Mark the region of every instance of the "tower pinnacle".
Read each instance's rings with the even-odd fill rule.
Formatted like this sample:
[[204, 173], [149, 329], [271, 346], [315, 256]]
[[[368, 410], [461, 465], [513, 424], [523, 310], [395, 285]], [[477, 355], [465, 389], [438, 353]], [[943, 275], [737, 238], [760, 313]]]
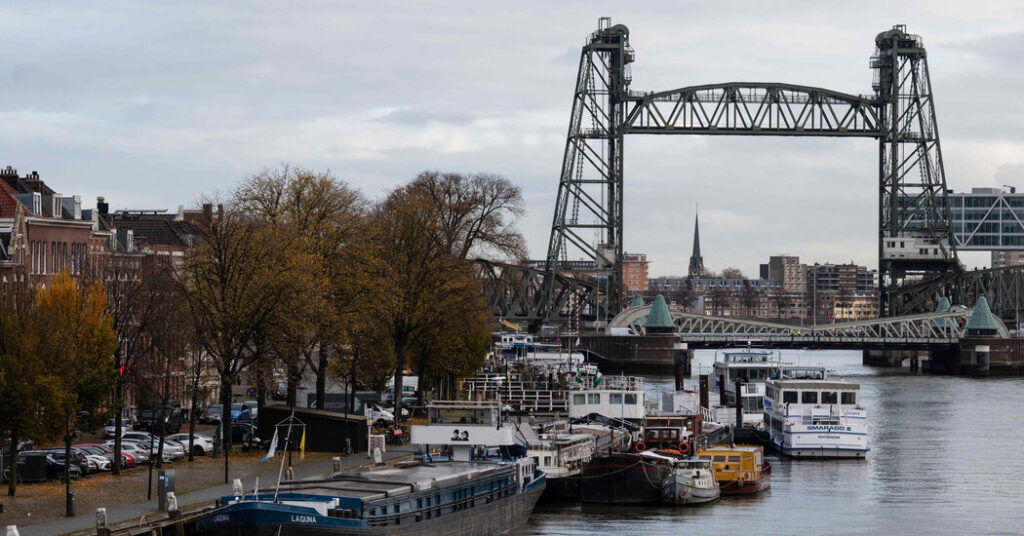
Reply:
[[704, 268], [703, 261], [700, 250], [699, 229], [699, 217], [695, 214], [695, 225], [692, 254], [689, 263], [689, 277], [702, 277], [704, 273]]

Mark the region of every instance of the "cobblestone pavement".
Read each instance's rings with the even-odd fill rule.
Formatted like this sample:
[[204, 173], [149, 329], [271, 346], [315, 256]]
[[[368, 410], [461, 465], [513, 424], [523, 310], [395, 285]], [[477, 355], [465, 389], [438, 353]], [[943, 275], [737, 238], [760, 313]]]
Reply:
[[[0, 515], [0, 527], [16, 524], [22, 536], [63, 534], [95, 527], [95, 509], [105, 506], [109, 525], [155, 513], [158, 505], [156, 492], [157, 470], [153, 472], [153, 499], [146, 501], [148, 470], [144, 467], [130, 470], [118, 477], [107, 473], [72, 481], [72, 490], [76, 496], [76, 517], [65, 518], [64, 485], [55, 481], [44, 483], [19, 485], [16, 498], [0, 495], [4, 510]], [[191, 463], [184, 461], [164, 466], [175, 471], [175, 491], [180, 507], [213, 501], [231, 492], [231, 484], [224, 484], [223, 458], [202, 457]], [[265, 463], [260, 461], [265, 452], [250, 452], [232, 456], [230, 460], [230, 479], [241, 479], [246, 490], [253, 490], [258, 475], [260, 489], [272, 488], [276, 483], [282, 454]], [[302, 462], [295, 452], [293, 458], [296, 479], [332, 472], [332, 453], [308, 453]], [[354, 468], [371, 462], [365, 452], [342, 458], [342, 468]], [[400, 447], [385, 454], [385, 460], [395, 460], [410, 454], [409, 447]]]

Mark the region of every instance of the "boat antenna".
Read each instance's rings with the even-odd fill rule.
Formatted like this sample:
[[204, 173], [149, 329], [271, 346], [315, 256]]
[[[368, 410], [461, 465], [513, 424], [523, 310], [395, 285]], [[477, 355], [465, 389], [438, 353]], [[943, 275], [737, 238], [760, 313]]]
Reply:
[[[274, 495], [273, 502], [277, 502], [285, 460], [286, 456], [282, 452], [282, 458], [279, 470], [278, 480]], [[288, 429], [285, 442], [286, 448], [290, 448], [290, 437], [294, 420], [294, 415], [295, 409], [292, 407], [290, 416], [286, 419], [288, 422]], [[281, 426], [279, 422], [277, 426]]]

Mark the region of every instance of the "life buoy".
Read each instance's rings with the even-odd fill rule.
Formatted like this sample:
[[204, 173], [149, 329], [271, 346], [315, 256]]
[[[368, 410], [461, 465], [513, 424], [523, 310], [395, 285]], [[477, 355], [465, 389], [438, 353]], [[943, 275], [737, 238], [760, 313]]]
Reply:
[[644, 452], [647, 448], [644, 442], [641, 441], [636, 444], [635, 449], [638, 452]]
[[685, 454], [689, 453], [690, 449], [689, 444], [686, 442], [682, 442], [678, 444], [678, 449], [681, 453]]

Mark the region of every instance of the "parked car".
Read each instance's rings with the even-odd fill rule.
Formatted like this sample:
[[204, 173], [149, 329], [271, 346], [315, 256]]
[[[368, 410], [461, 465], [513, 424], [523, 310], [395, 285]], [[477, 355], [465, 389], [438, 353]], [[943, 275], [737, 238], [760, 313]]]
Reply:
[[216, 424], [221, 422], [222, 406], [218, 405], [210, 405], [205, 411], [200, 418], [200, 422]]
[[[65, 468], [62, 456], [59, 460], [49, 451], [27, 451], [23, 453], [19, 453], [17, 462], [20, 470], [25, 462], [27, 455], [34, 454], [45, 454], [47, 467], [46, 472], [47, 479], [61, 479], [62, 482]], [[82, 472], [77, 464], [72, 463], [68, 465], [68, 471], [70, 476], [73, 480], [81, 477]]]
[[[127, 433], [122, 436], [123, 440], [133, 440], [139, 442], [147, 451], [151, 447], [154, 454], [159, 450], [159, 437], [146, 432], [141, 432], [137, 431]], [[185, 455], [184, 447], [179, 443], [172, 441], [164, 441], [164, 461], [171, 461], [184, 459]]]
[[288, 386], [287, 381], [283, 380], [278, 380], [272, 395], [275, 400], [286, 400], [288, 393]]
[[[139, 418], [136, 428], [140, 430], [146, 430], [154, 432], [160, 435], [167, 433], [176, 433], [180, 432], [181, 427], [185, 421], [185, 412], [179, 407], [168, 407], [164, 408], [148, 408], [139, 410]], [[162, 423], [161, 418], [166, 419], [166, 424]]]
[[[111, 419], [104, 425], [103, 432], [103, 439], [111, 439], [116, 437], [116, 419]], [[133, 431], [133, 424], [127, 419], [121, 418], [122, 428], [122, 433], [126, 431]]]
[[[114, 454], [113, 449], [109, 449], [97, 444], [82, 444], [77, 446], [88, 451], [105, 457], [113, 464]], [[134, 457], [127, 453], [122, 448], [121, 457], [121, 466], [128, 468], [135, 465]]]
[[[148, 449], [143, 449], [136, 443], [132, 441], [122, 441], [122, 453], [132, 458], [134, 464], [143, 464], [149, 462], [149, 454]], [[108, 450], [113, 451], [114, 445], [114, 441], [109, 441], [100, 446]]]
[[[193, 455], [201, 456], [212, 452], [214, 447], [214, 443], [212, 438], [201, 434], [193, 434]], [[169, 436], [168, 439], [181, 443], [187, 449], [189, 442], [189, 434], [185, 433], [181, 433]]]
[[[72, 465], [78, 466], [82, 474], [86, 474], [99, 471], [98, 466], [95, 461], [91, 460], [83, 453], [72, 448], [70, 461]], [[55, 448], [46, 450], [47, 455], [53, 457], [58, 463], [63, 464], [65, 459], [65, 449], [61, 448]]]
[[252, 411], [242, 403], [233, 403], [231, 406], [231, 417], [232, 423], [237, 422], [252, 422]]

